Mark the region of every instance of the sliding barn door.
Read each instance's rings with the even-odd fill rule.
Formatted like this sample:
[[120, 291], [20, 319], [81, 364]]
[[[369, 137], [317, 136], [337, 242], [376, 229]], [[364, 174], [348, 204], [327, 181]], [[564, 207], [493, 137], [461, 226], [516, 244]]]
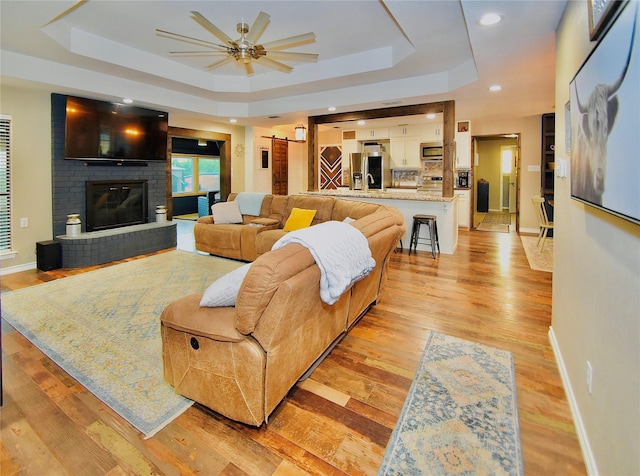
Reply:
[[272, 194], [283, 195], [288, 195], [288, 140], [272, 139]]

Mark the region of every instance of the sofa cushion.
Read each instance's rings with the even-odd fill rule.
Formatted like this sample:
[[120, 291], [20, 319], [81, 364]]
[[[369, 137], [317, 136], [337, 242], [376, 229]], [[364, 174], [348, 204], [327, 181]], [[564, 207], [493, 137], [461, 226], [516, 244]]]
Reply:
[[243, 220], [238, 203], [234, 200], [229, 202], [220, 202], [212, 205], [212, 215], [215, 224], [233, 224], [242, 223]]
[[201, 296], [197, 294], [192, 294], [179, 299], [166, 306], [160, 317], [161, 322], [166, 326], [176, 330], [225, 342], [241, 342], [245, 337], [235, 328], [235, 307], [214, 308], [202, 307], [199, 304]]
[[282, 283], [292, 276], [315, 264], [314, 258], [307, 249], [297, 244], [291, 244], [272, 252], [261, 255], [253, 263], [243, 283], [241, 292], [236, 303], [236, 327], [239, 332], [246, 335], [252, 333], [264, 311], [271, 301], [273, 295]]
[[316, 213], [316, 210], [307, 209], [293, 208], [285, 224], [284, 229], [285, 232], [298, 230], [304, 228], [306, 228], [310, 226]]
[[333, 209], [332, 220], [342, 221], [346, 218], [349, 217], [357, 220], [367, 215], [372, 214], [382, 207], [382, 205], [374, 203], [356, 201], [352, 200], [336, 199], [336, 201]]
[[236, 298], [243, 280], [247, 273], [251, 264], [248, 263], [219, 278], [210, 285], [205, 291], [200, 302], [200, 306], [207, 307], [220, 307], [235, 306]]
[[293, 195], [289, 197], [287, 205], [287, 219], [294, 208], [310, 209], [317, 210], [312, 222], [312, 225], [332, 220], [333, 209], [336, 199], [332, 197], [309, 196], [301, 195]]

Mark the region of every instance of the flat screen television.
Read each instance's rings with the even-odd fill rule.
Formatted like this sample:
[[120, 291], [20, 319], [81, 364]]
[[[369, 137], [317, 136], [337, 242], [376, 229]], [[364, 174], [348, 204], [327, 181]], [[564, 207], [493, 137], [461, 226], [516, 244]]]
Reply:
[[66, 103], [65, 159], [92, 161], [130, 162], [167, 161], [168, 113], [134, 106], [89, 99], [67, 96]]

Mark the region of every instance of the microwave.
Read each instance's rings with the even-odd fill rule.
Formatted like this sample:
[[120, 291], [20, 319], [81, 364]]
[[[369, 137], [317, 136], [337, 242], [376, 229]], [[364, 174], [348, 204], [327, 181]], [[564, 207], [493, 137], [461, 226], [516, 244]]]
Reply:
[[420, 156], [422, 160], [443, 160], [443, 141], [438, 141], [434, 142], [422, 143], [420, 145]]

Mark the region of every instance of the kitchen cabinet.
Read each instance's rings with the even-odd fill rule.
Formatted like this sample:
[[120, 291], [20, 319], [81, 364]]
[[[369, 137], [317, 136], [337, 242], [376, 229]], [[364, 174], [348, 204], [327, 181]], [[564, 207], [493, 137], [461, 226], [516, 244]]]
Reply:
[[404, 137], [415, 136], [421, 136], [424, 132], [422, 127], [419, 125], [407, 125], [405, 126], [398, 126], [390, 128], [389, 132], [390, 138]]
[[428, 123], [423, 126], [424, 133], [423, 136], [426, 142], [433, 141], [443, 141], [443, 123]]
[[456, 150], [456, 159], [455, 164], [457, 169], [471, 169], [471, 142], [470, 121], [458, 121], [456, 125], [455, 139], [456, 145], [455, 152]]
[[399, 137], [394, 137], [390, 139], [390, 152], [391, 168], [420, 168], [420, 146], [421, 140], [420, 136], [401, 136]]
[[[351, 171], [350, 169], [351, 165], [350, 158], [352, 153], [357, 153], [359, 150], [359, 145], [355, 137], [355, 131], [349, 131], [353, 133], [353, 139], [345, 139], [345, 135], [343, 134], [342, 144], [342, 148], [341, 152], [342, 154], [342, 177], [343, 175], [342, 184], [346, 186], [351, 185]], [[350, 137], [348, 134], [346, 137]]]
[[350, 168], [350, 157], [352, 153], [357, 153], [359, 150], [359, 146], [358, 141], [354, 139], [342, 140], [342, 154], [343, 168]]
[[459, 197], [458, 200], [458, 227], [470, 228], [471, 222], [470, 192], [470, 190], [454, 190], [454, 194]]
[[374, 129], [365, 129], [357, 130], [356, 137], [358, 141], [366, 141], [382, 139], [389, 139], [389, 128], [376, 128]]

